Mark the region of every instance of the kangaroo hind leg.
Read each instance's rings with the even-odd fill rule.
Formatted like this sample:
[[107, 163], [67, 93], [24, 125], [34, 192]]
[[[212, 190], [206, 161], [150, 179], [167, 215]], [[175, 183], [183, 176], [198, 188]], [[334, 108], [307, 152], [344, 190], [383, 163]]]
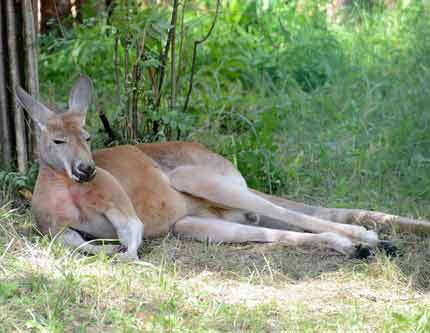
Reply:
[[358, 246], [354, 245], [352, 241], [347, 238], [334, 233], [327, 232], [319, 234], [305, 233], [290, 231], [272, 229], [252, 226], [229, 222], [224, 220], [213, 218], [188, 216], [181, 219], [174, 225], [173, 231], [179, 235], [201, 241], [207, 241], [215, 243], [240, 243], [249, 242], [272, 243], [281, 243], [286, 245], [295, 246], [308, 245], [316, 247], [328, 248], [352, 257], [362, 258], [370, 255], [370, 250], [366, 247]]
[[170, 173], [170, 181], [173, 187], [180, 191], [202, 198], [219, 205], [226, 207], [234, 208], [259, 214], [281, 221], [286, 224], [296, 226], [305, 230], [317, 233], [330, 232], [334, 232], [358, 241], [367, 243], [372, 246], [377, 245], [379, 241], [376, 233], [372, 231], [368, 231], [362, 226], [349, 225], [336, 223], [299, 213], [277, 205], [250, 191], [246, 186], [240, 185], [236, 182], [232, 181], [231, 177], [215, 174], [211, 171], [205, 168], [190, 166], [186, 166], [177, 168]]

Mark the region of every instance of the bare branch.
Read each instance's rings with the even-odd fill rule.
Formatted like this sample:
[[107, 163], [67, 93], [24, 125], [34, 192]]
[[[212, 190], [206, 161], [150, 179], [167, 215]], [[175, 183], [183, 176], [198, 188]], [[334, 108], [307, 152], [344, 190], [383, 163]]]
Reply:
[[138, 136], [138, 105], [139, 87], [139, 83], [141, 79], [141, 68], [140, 63], [144, 55], [145, 50], [146, 28], [143, 33], [142, 39], [137, 48], [137, 53], [135, 62], [133, 66], [132, 75], [132, 82], [133, 88], [131, 102], [130, 118], [131, 124], [131, 139], [136, 140]]
[[175, 55], [176, 47], [176, 35], [177, 15], [178, 1], [174, 2], [174, 9], [175, 15], [172, 15], [171, 40], [171, 97], [170, 108], [171, 110], [175, 108], [176, 102], [176, 53]]
[[62, 37], [65, 38], [65, 30], [60, 17], [57, 5], [57, 3], [55, 0], [53, 1], [55, 13], [56, 19], [58, 23]]
[[214, 18], [210, 27], [207, 33], [204, 37], [199, 40], [195, 40], [194, 43], [192, 61], [191, 72], [189, 82], [188, 92], [187, 93], [186, 98], [183, 109], [183, 112], [186, 112], [189, 102], [193, 86], [193, 81], [195, 70], [195, 66], [198, 46], [206, 41], [210, 36], [215, 26], [219, 12], [219, 9], [221, 0], [217, 0], [216, 10]]
[[117, 137], [117, 136], [114, 131], [113, 131], [108, 119], [105, 114], [98, 105], [97, 107], [97, 111], [100, 119], [107, 134], [111, 141], [115, 141]]
[[161, 99], [162, 88], [164, 81], [166, 63], [172, 39], [175, 32], [177, 12], [178, 5], [179, 1], [177, 0], [173, 0], [173, 8], [170, 27], [163, 54], [162, 54], [161, 58], [159, 83], [158, 86], [158, 93], [155, 104], [155, 108], [158, 109], [160, 105]]
[[[125, 89], [124, 90], [126, 99], [125, 104], [125, 115], [128, 115], [130, 111], [130, 106], [131, 94], [129, 90], [129, 57], [130, 37], [129, 28], [130, 30], [129, 4], [128, 0], [124, 1], [125, 10], [126, 14], [125, 13], [126, 27], [126, 34], [124, 40], [124, 85]], [[126, 131], [126, 136], [131, 133], [131, 119], [128, 119], [127, 128], [128, 126], [128, 131]]]
[[120, 107], [121, 101], [121, 94], [120, 75], [120, 67], [118, 50], [119, 48], [119, 38], [117, 35], [115, 39], [114, 54], [114, 61], [115, 71], [114, 69], [115, 76], [116, 92], [117, 106]]
[[151, 83], [152, 90], [153, 96], [158, 96], [158, 88], [156, 80], [156, 71], [151, 67], [147, 67], [148, 73]]
[[177, 69], [178, 67], [176, 78], [176, 87], [179, 87], [180, 83], [181, 76], [182, 70], [183, 49], [183, 44], [185, 37], [185, 31], [186, 33], [184, 22], [186, 6], [187, 0], [184, 0], [182, 5], [181, 16], [181, 23], [180, 40], [178, 54], [179, 54], [178, 59], [178, 64]]

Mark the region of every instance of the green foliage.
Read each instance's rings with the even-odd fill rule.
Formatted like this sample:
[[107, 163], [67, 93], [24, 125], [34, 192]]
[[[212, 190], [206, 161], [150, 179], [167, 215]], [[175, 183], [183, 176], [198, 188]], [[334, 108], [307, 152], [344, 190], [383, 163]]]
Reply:
[[[64, 38], [43, 37], [41, 41], [40, 69], [43, 95], [52, 101], [64, 97], [78, 72], [85, 72], [94, 79], [97, 93], [95, 107], [105, 111], [116, 129], [128, 129], [127, 96], [134, 88], [124, 81], [125, 38], [129, 35], [129, 62], [134, 63], [140, 37], [146, 36], [145, 48], [147, 57], [140, 65], [145, 76], [139, 89], [139, 104], [140, 116], [139, 141], [183, 139], [200, 141], [231, 159], [245, 175], [250, 185], [265, 191], [288, 194], [294, 197], [337, 206], [360, 206], [406, 212], [417, 203], [416, 214], [428, 214], [427, 203], [430, 197], [428, 144], [430, 115], [426, 110], [430, 102], [428, 84], [430, 77], [430, 20], [429, 7], [419, 1], [413, 1], [403, 7], [368, 11], [358, 6], [339, 25], [326, 19], [322, 3], [310, 2], [307, 9], [298, 10], [298, 2], [274, 1], [265, 9], [259, 1], [231, 1], [223, 4], [216, 27], [208, 40], [199, 47], [191, 103], [186, 114], [181, 111], [188, 82], [193, 41], [202, 37], [210, 25], [214, 12], [214, 3], [201, 1], [189, 1], [186, 5], [182, 53], [178, 60], [178, 86], [177, 107], [170, 110], [170, 62], [166, 67], [165, 82], [159, 110], [154, 105], [154, 95], [148, 75], [148, 68], [159, 74], [160, 54], [164, 47], [170, 18], [169, 8], [161, 7], [140, 8], [136, 3], [129, 1], [130, 16], [125, 15], [122, 1], [109, 20], [105, 17], [87, 17], [83, 24], [68, 32]], [[119, 52], [121, 85], [120, 103], [117, 104], [114, 60], [115, 40], [118, 36], [120, 40]], [[104, 145], [106, 137], [100, 127], [100, 122], [93, 111], [88, 123], [91, 131], [98, 133], [96, 146]], [[176, 44], [178, 54], [182, 28], [179, 23]]]
[[0, 170], [0, 193], [4, 194], [7, 198], [13, 197], [17, 191], [22, 190], [30, 190], [34, 188], [36, 180], [38, 169], [38, 165], [35, 163], [30, 166], [28, 173], [24, 175], [16, 172], [4, 170]]

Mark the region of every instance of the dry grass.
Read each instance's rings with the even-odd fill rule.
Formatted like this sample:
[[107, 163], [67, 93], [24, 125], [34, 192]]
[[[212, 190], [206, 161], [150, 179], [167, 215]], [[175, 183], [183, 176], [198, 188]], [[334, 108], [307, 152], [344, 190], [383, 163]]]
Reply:
[[215, 245], [179, 240], [173, 237], [145, 243], [142, 249], [142, 262], [129, 264], [117, 263], [104, 256], [90, 257], [74, 253], [33, 233], [27, 215], [16, 215], [3, 207], [1, 211], [0, 288], [0, 331], [9, 332], [132, 332], [136, 331], [203, 332], [227, 331], [278, 332], [425, 332], [430, 329], [429, 294], [429, 276], [430, 240], [406, 237], [397, 241], [404, 254], [392, 260], [380, 255], [368, 261], [353, 261], [331, 252], [306, 248], [295, 249], [277, 245]]

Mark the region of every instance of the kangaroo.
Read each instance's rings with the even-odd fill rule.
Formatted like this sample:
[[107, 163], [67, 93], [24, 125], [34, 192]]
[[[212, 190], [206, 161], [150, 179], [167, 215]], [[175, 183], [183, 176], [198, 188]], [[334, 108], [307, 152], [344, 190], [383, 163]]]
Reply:
[[[394, 247], [390, 243], [379, 241], [377, 233], [362, 226], [369, 221], [385, 225], [395, 225], [404, 230], [429, 233], [430, 223], [377, 212], [352, 209], [335, 209], [309, 206], [259, 192], [248, 187], [242, 175], [228, 160], [197, 143], [185, 142], [174, 142], [126, 145], [98, 150], [92, 155], [90, 148], [90, 136], [84, 127], [86, 114], [92, 99], [92, 82], [87, 76], [80, 76], [71, 90], [67, 111], [54, 111], [28, 94], [20, 87], [16, 88], [17, 99], [40, 129], [38, 139], [40, 168], [32, 200], [32, 217], [42, 233], [51, 235], [68, 246], [78, 248], [87, 253], [103, 252], [109, 255], [116, 255], [122, 260], [137, 260], [139, 247], [143, 238], [159, 237], [171, 232], [177, 235], [197, 240], [225, 243], [260, 242], [277, 242], [290, 246], [308, 245], [329, 248], [349, 256], [365, 257], [371, 254], [371, 249], [382, 246], [393, 253]], [[84, 240], [83, 233], [97, 239], [119, 239], [120, 245], [98, 245]], [[306, 232], [286, 230], [290, 225]]]

